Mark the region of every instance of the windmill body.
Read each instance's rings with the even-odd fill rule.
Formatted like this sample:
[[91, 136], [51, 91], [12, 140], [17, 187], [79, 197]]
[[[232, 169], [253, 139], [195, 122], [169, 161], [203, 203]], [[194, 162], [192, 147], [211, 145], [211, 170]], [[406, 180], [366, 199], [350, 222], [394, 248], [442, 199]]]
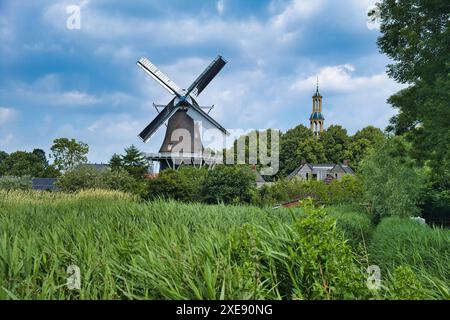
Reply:
[[[164, 140], [158, 154], [147, 154], [149, 160], [159, 161], [161, 165], [160, 171], [166, 168], [177, 168], [182, 165], [196, 165], [201, 166], [215, 159], [205, 159], [203, 152], [203, 146], [201, 141], [199, 121], [193, 121], [199, 119], [204, 127], [212, 127], [219, 130], [224, 134], [228, 134], [226, 130], [208, 114], [212, 107], [202, 107], [197, 103], [196, 99], [211, 81], [220, 71], [224, 67], [227, 62], [219, 55], [192, 84], [188, 89], [182, 89], [177, 85], [146, 58], [142, 58], [136, 63], [141, 68], [165, 89], [175, 97], [166, 105], [155, 106], [159, 113], [141, 132], [138, 136], [146, 143], [158, 129], [167, 121], [167, 127]], [[162, 109], [160, 113], [158, 108]]]

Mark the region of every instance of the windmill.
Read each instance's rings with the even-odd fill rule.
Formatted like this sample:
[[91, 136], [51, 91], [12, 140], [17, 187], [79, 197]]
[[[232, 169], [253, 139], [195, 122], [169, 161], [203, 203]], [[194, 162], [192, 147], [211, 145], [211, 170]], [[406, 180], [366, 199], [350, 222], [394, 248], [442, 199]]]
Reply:
[[175, 97], [166, 105], [154, 105], [158, 112], [158, 114], [142, 131], [138, 136], [146, 143], [160, 127], [167, 121], [167, 127], [164, 140], [158, 154], [147, 154], [148, 159], [158, 161], [161, 165], [160, 170], [167, 168], [176, 168], [182, 165], [197, 165], [201, 166], [207, 162], [212, 160], [203, 158], [203, 147], [200, 136], [199, 122], [206, 128], [215, 128], [227, 136], [228, 132], [223, 127], [209, 115], [209, 111], [214, 107], [203, 107], [198, 104], [196, 99], [212, 80], [217, 75], [227, 62], [220, 54], [198, 77], [187, 89], [182, 89], [154, 65], [145, 57], [137, 61], [137, 65], [141, 68], [165, 89]]

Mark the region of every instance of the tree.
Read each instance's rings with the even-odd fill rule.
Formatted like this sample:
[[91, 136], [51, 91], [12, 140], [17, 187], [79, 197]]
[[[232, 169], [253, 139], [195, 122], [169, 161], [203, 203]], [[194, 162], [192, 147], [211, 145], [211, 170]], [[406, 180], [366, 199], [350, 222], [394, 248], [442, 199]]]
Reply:
[[368, 126], [358, 131], [351, 137], [351, 141], [356, 141], [361, 139], [365, 139], [369, 141], [370, 145], [374, 146], [383, 143], [385, 140], [385, 135], [382, 130], [373, 126]]
[[327, 162], [334, 163], [342, 163], [345, 158], [345, 152], [347, 148], [349, 140], [346, 129], [339, 125], [332, 125], [320, 135], [320, 140], [323, 145], [324, 150]]
[[[286, 176], [299, 166], [302, 160], [312, 161], [316, 159], [309, 158], [312, 154], [310, 151], [313, 147], [315, 139], [313, 137], [312, 131], [303, 125], [299, 125], [294, 128], [281, 135], [280, 140], [280, 151], [279, 155], [280, 167], [279, 176]], [[308, 143], [303, 141], [308, 140]]]
[[45, 151], [41, 149], [34, 149], [32, 152], [32, 154], [37, 158], [35, 159], [39, 159], [39, 162], [43, 164], [44, 167], [47, 167], [48, 165], [48, 161], [46, 157]]
[[450, 128], [448, 124], [450, 120], [450, 40], [450, 2], [446, 0], [407, 0], [403, 1], [383, 0], [378, 4], [381, 16], [381, 35], [378, 40], [378, 45], [381, 51], [394, 61], [388, 68], [388, 75], [399, 82], [409, 84], [409, 86], [390, 97], [388, 101], [398, 110], [398, 114], [391, 119], [388, 130], [397, 134], [404, 134], [414, 145], [411, 155], [416, 159], [429, 165], [432, 169], [431, 179], [432, 189], [445, 191], [450, 189]]
[[51, 156], [54, 160], [53, 162], [56, 168], [61, 171], [65, 172], [76, 167], [81, 164], [87, 163], [87, 155], [89, 151], [89, 147], [86, 143], [79, 141], [77, 142], [75, 139], [59, 138], [54, 140], [51, 149]]
[[110, 169], [114, 171], [123, 168], [123, 165], [121, 156], [118, 154], [114, 153], [109, 162]]
[[146, 172], [147, 174], [148, 168], [148, 162], [143, 153], [133, 145], [125, 149], [125, 155], [122, 156], [121, 161], [123, 168], [131, 175], [137, 179], [139, 179], [143, 177]]
[[10, 176], [14, 176], [21, 177], [23, 176], [40, 177], [44, 176], [45, 171], [46, 167], [46, 158], [42, 159], [38, 154], [22, 151], [17, 151], [12, 153], [3, 160], [0, 165], [0, 174]]
[[0, 150], [0, 166], [2, 162], [8, 157], [8, 153], [5, 152]]
[[347, 150], [345, 152], [345, 158], [349, 160], [349, 164], [353, 169], [357, 171], [359, 168], [360, 163], [364, 157], [368, 154], [373, 147], [373, 146], [370, 141], [365, 138], [361, 138], [351, 142], [348, 146]]
[[256, 185], [255, 174], [248, 165], [237, 165], [233, 166], [219, 165], [212, 170], [208, 171], [203, 183], [201, 191], [203, 200], [208, 203], [216, 203], [220, 202], [237, 204], [238, 203], [249, 203], [256, 192]]
[[361, 162], [360, 171], [364, 187], [366, 199], [370, 202], [374, 211], [376, 221], [380, 217], [395, 215], [405, 217], [417, 215], [420, 211], [419, 206], [423, 188], [424, 176], [422, 171], [413, 166], [414, 162], [409, 160], [405, 156], [398, 153], [398, 145], [404, 143], [402, 137], [391, 137], [386, 143], [371, 151], [367, 157]]

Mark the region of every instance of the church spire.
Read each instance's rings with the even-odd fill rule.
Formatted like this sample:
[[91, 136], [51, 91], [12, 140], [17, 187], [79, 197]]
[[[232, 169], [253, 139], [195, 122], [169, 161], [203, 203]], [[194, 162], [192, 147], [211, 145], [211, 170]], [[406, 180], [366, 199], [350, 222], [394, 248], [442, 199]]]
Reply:
[[320, 95], [319, 90], [319, 79], [317, 74], [317, 81], [316, 94]]
[[316, 91], [312, 98], [313, 98], [313, 108], [312, 113], [310, 117], [310, 127], [315, 137], [319, 137], [319, 135], [323, 132], [324, 128], [324, 120], [325, 120], [322, 114], [322, 97], [319, 92], [319, 84], [318, 77], [317, 75], [316, 90]]

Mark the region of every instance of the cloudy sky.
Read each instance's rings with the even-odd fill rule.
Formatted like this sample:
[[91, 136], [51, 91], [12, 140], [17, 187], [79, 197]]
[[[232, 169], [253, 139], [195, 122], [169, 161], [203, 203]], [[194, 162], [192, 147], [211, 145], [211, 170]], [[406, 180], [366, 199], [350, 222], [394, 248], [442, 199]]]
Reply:
[[[55, 137], [75, 138], [90, 144], [89, 161], [106, 162], [114, 152], [122, 152], [124, 147], [134, 144], [146, 152], [158, 151], [163, 137], [163, 129], [145, 145], [136, 136], [156, 114], [152, 102], [167, 103], [171, 96], [136, 66], [137, 59], [145, 55], [180, 86], [187, 87], [219, 53], [229, 62], [197, 100], [202, 105], [216, 105], [211, 115], [225, 127], [231, 129], [250, 129], [277, 128], [284, 131], [299, 124], [307, 124], [311, 109], [311, 97], [315, 90], [316, 75], [320, 82], [320, 90], [323, 96], [326, 125], [341, 124], [351, 133], [369, 124], [384, 128], [395, 111], [385, 102], [387, 98], [401, 87], [385, 75], [387, 58], [379, 53], [376, 42], [379, 32], [366, 24], [366, 10], [376, 0], [246, 0], [190, 1], [180, 0], [157, 1], [149, 0], [125, 1], [116, 0], [20, 1], [0, 0], [0, 149], [8, 152], [41, 148], [47, 151]], [[73, 18], [71, 5], [80, 6], [81, 21], [79, 30]]]

